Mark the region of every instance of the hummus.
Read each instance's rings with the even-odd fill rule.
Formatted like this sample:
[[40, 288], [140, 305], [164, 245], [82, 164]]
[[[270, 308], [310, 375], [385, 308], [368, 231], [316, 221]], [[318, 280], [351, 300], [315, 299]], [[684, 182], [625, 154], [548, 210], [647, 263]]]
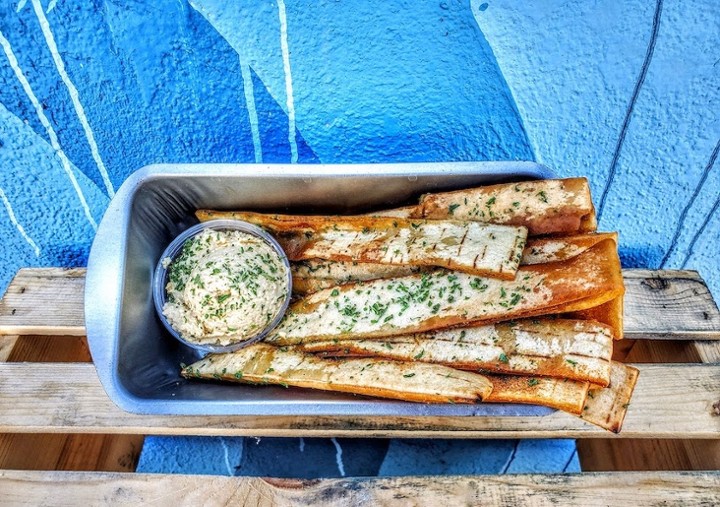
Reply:
[[271, 323], [282, 309], [287, 295], [288, 270], [282, 259], [272, 247], [261, 239], [244, 232], [232, 230], [205, 230], [187, 241], [178, 256], [168, 264], [168, 282], [166, 286], [167, 299], [163, 307], [163, 313], [170, 324], [184, 340], [201, 345], [228, 345], [246, 340], [255, 336]]

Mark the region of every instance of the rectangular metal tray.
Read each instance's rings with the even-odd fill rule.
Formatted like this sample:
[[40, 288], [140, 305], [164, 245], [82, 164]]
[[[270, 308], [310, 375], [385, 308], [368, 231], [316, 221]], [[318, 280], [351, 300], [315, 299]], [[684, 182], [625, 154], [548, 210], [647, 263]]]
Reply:
[[86, 280], [85, 313], [88, 341], [99, 377], [110, 398], [120, 407], [131, 412], [155, 414], [222, 415], [423, 415], [514, 416], [545, 415], [553, 411], [543, 407], [503, 404], [454, 405], [422, 404], [374, 399], [334, 393], [269, 386], [249, 386], [185, 380], [179, 376], [180, 363], [189, 364], [199, 358], [197, 354], [172, 338], [160, 324], [152, 304], [151, 283], [153, 268], [166, 245], [184, 229], [197, 222], [193, 214], [197, 208], [236, 209], [300, 213], [359, 213], [413, 203], [424, 192], [456, 189], [498, 182], [545, 178], [553, 176], [546, 168], [532, 162], [463, 162], [355, 165], [156, 165], [138, 170], [124, 183], [111, 203], [99, 227], [90, 255]]

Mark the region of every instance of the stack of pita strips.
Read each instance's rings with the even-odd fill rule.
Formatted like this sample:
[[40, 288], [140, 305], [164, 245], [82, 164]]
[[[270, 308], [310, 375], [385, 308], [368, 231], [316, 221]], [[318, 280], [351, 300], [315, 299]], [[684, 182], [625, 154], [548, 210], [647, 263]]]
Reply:
[[502, 184], [422, 196], [418, 205], [360, 216], [298, 216], [200, 210], [196, 215], [203, 221], [219, 218], [239, 219], [265, 228], [279, 241], [291, 260], [296, 298], [282, 322], [265, 341], [233, 353], [213, 354], [183, 369], [183, 376], [320, 389], [428, 403], [508, 402], [538, 404], [566, 411], [616, 433], [620, 430], [639, 371], [611, 360], [614, 339], [622, 338], [622, 301], [624, 289], [615, 233], [597, 233], [595, 215], [587, 179], [575, 178]]

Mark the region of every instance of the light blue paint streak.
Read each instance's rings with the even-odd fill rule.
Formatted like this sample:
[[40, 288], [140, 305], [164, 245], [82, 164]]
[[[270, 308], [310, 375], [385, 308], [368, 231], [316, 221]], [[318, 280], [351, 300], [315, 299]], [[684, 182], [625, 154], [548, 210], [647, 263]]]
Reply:
[[33, 239], [29, 236], [22, 225], [18, 222], [11, 204], [4, 191], [1, 187], [0, 190], [0, 197], [6, 209], [9, 219], [26, 242], [33, 250], [36, 257], [39, 257], [41, 253], [40, 249]]
[[330, 439], [334, 446], [336, 451], [336, 455], [335, 457], [337, 465], [338, 471], [341, 477], [345, 477], [345, 470], [343, 461], [342, 457], [343, 451], [342, 447], [336, 438], [332, 438]]
[[[11, 202], [17, 219], [40, 250], [39, 259], [25, 244], [10, 220], [0, 218], [0, 234], [5, 240], [0, 243], [0, 287], [4, 289], [19, 268], [38, 266], [61, 266], [74, 267], [84, 265], [94, 232], [85, 216], [85, 212], [77, 199], [75, 190], [66, 177], [64, 168], [53, 147], [21, 120], [0, 104], [0, 167], [13, 169], [0, 172], [0, 185]], [[86, 197], [93, 216], [100, 218], [109, 202], [101, 189], [75, 168], [70, 167], [77, 175], [78, 186]]]
[[286, 9], [284, 0], [277, 0], [279, 21], [280, 23], [280, 40], [283, 63], [283, 67], [285, 82], [286, 99], [288, 122], [288, 139], [291, 150], [291, 163], [297, 163], [298, 159], [298, 153], [296, 137], [295, 114], [291, 68], [290, 66], [288, 42]]
[[[452, 3], [446, 11], [436, 3], [318, 2], [286, 5], [287, 17], [291, 21], [292, 77], [297, 128], [322, 162], [346, 162], [511, 159], [530, 159], [534, 158], [512, 99], [487, 44], [473, 21], [468, 6]], [[225, 0], [193, 0], [196, 6], [259, 76], [278, 103], [285, 104], [285, 74], [277, 42], [280, 32], [277, 12], [269, 2], [229, 2]]]
[[[104, 163], [100, 155], [93, 131], [92, 130], [82, 104], [80, 100], [78, 91], [65, 69], [65, 65], [61, 57], [48, 21], [43, 10], [39, 0], [32, 0], [32, 4], [42, 32], [55, 64], [57, 71], [66, 87], [71, 98], [75, 111], [82, 126], [95, 163], [105, 185], [108, 195], [112, 198], [115, 192]], [[54, 4], [52, 7], [48, 7], [48, 12], [54, 8]]]
[[36, 113], [40, 121], [45, 128], [50, 139], [52, 146], [61, 162], [66, 175], [73, 187], [87, 219], [95, 231], [97, 228], [97, 224], [91, 212], [86, 198], [80, 186], [74, 173], [69, 160], [60, 146], [57, 136], [48, 119], [39, 101], [35, 95], [27, 79], [18, 64], [17, 59], [11, 47], [9, 42], [0, 31], [0, 44], [3, 48], [9, 63], [13, 70], [18, 80], [22, 85], [23, 89], [35, 108]]

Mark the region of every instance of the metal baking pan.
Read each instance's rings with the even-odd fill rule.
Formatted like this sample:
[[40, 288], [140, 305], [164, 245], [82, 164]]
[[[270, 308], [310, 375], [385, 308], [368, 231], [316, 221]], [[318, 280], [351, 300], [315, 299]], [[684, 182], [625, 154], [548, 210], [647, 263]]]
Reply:
[[193, 415], [284, 415], [513, 416], [544, 415], [554, 411], [543, 407], [503, 404], [454, 405], [426, 404], [381, 400], [343, 394], [269, 386], [249, 386], [185, 380], [179, 376], [180, 363], [189, 364], [199, 358], [196, 352], [172, 338], [159, 321], [153, 306], [151, 284], [153, 269], [163, 250], [173, 238], [197, 221], [193, 213], [198, 208], [236, 209], [300, 213], [357, 213], [414, 203], [422, 193], [494, 183], [553, 177], [548, 169], [532, 162], [467, 162], [354, 165], [152, 165], [137, 171], [124, 183], [111, 203], [98, 229], [89, 257], [85, 296], [85, 314], [88, 342], [99, 377], [109, 397], [121, 408], [135, 413]]

